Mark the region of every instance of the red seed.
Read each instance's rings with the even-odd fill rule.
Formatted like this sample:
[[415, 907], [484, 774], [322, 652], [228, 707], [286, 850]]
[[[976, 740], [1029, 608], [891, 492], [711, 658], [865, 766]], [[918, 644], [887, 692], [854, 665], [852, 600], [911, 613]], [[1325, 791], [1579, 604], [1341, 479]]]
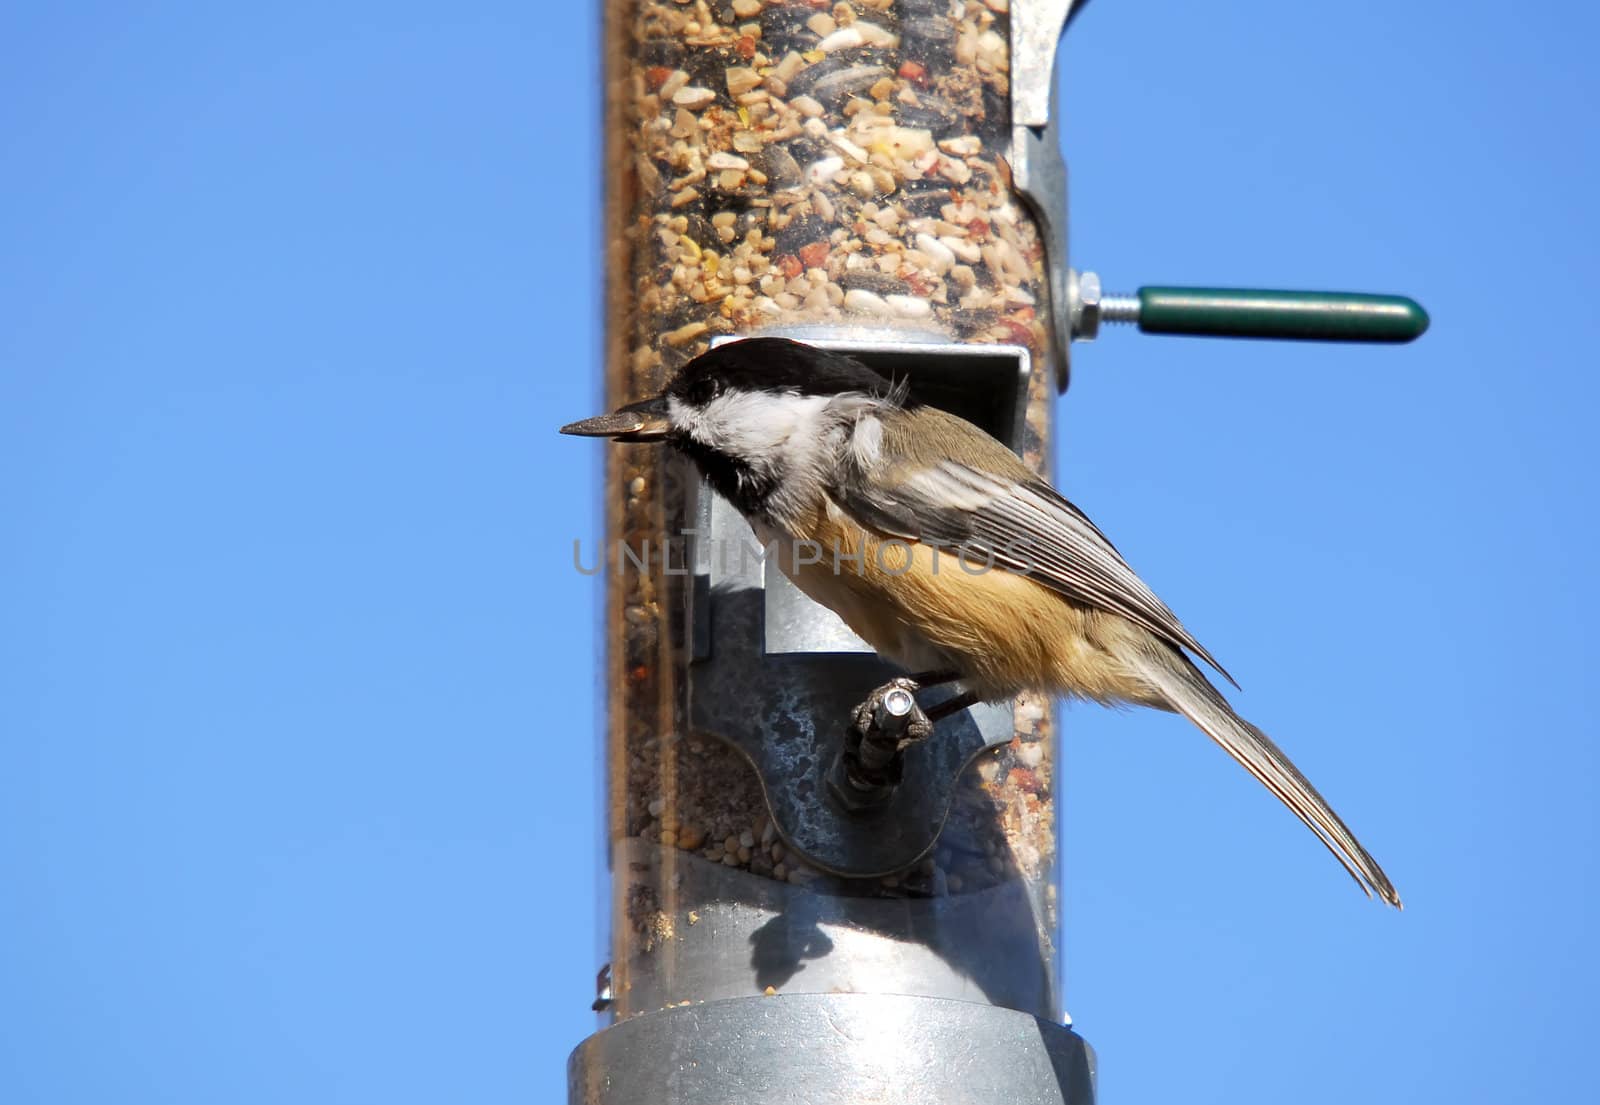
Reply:
[[819, 241], [811, 243], [800, 248], [798, 252], [800, 261], [804, 263], [806, 268], [822, 268], [826, 263], [830, 251], [828, 243]]
[[652, 66], [646, 69], [647, 84], [652, 91], [658, 90], [672, 73], [672, 69], [662, 66]]
[[756, 51], [756, 42], [753, 36], [746, 35], [740, 37], [735, 43], [734, 47], [736, 51], [743, 59], [748, 60], [752, 58]]
[[923, 297], [930, 296], [935, 287], [917, 270], [913, 269], [908, 266], [900, 270], [898, 275], [915, 295]]
[[901, 78], [919, 84], [925, 83], [927, 76], [926, 68], [918, 62], [907, 60], [902, 63], [898, 70], [897, 75]]
[[791, 279], [800, 275], [804, 271], [804, 267], [799, 259], [790, 253], [777, 258], [775, 263], [784, 276]]
[[997, 325], [1006, 332], [1013, 343], [1023, 345], [1031, 345], [1034, 337], [1032, 329], [1027, 325], [1010, 318], [1005, 318], [998, 321]]

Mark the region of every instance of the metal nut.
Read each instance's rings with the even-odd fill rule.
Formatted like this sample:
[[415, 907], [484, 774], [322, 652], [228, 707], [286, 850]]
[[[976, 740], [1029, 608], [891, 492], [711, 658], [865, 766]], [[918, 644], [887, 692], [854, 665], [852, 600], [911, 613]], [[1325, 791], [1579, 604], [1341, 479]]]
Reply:
[[1094, 272], [1072, 273], [1070, 277], [1069, 293], [1071, 301], [1073, 340], [1092, 341], [1098, 334], [1101, 321], [1102, 287], [1099, 276]]

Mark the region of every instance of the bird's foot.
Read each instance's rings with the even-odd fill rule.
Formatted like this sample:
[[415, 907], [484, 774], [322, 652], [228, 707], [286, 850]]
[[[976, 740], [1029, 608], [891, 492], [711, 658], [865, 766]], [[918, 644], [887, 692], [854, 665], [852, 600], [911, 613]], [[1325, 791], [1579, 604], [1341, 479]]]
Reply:
[[910, 744], [924, 739], [932, 733], [932, 723], [916, 701], [914, 694], [921, 686], [913, 679], [901, 676], [877, 688], [854, 710], [852, 729], [860, 733], [862, 744], [896, 753]]

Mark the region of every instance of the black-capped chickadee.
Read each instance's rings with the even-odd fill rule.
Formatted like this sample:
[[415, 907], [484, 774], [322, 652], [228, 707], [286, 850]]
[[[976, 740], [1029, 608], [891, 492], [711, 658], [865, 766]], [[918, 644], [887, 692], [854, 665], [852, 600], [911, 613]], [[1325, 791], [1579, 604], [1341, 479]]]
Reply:
[[[902, 388], [850, 357], [779, 338], [754, 338], [720, 346], [689, 362], [660, 395], [563, 428], [562, 433], [610, 437], [623, 442], [665, 442], [690, 457], [712, 486], [746, 516], [762, 543], [779, 549], [779, 566], [807, 595], [830, 609], [885, 658], [909, 671], [941, 673], [930, 681], [959, 681], [968, 692], [956, 702], [1003, 701], [1027, 691], [1159, 708], [1186, 716], [1267, 787], [1308, 826], [1364, 888], [1398, 907], [1401, 901], [1389, 878], [1308, 780], [1261, 730], [1238, 716], [1186, 652], [1232, 679], [1131, 569], [1090, 520], [997, 440], [959, 417], [917, 402]], [[829, 555], [805, 555], [801, 548], [829, 550]]]

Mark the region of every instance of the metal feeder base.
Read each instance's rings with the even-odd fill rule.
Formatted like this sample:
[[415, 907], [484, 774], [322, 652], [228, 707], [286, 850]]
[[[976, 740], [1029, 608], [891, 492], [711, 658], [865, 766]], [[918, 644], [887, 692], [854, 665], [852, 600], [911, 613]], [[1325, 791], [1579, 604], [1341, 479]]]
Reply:
[[641, 1015], [594, 1034], [569, 1057], [569, 1105], [775, 1105], [804, 1101], [809, 1105], [1094, 1105], [1095, 1054], [1070, 1028], [1007, 1008], [945, 999], [879, 994], [797, 994], [728, 999]]

